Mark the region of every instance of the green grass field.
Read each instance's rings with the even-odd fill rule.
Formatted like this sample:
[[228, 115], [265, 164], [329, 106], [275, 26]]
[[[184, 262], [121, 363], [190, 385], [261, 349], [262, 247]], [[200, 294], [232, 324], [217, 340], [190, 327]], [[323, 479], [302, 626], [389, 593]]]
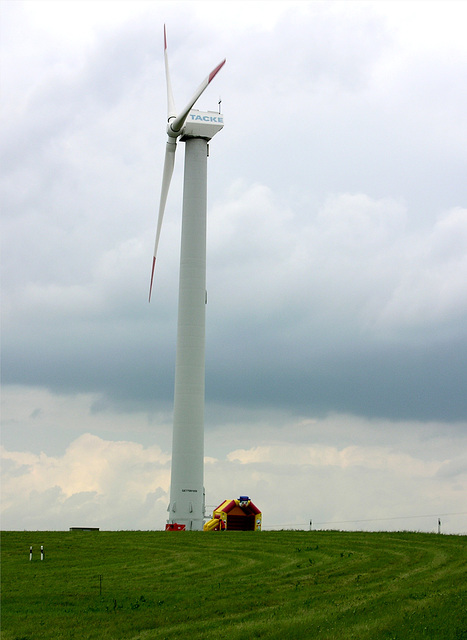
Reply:
[[[467, 640], [467, 604], [466, 537], [415, 533], [392, 533], [275, 531], [206, 533], [198, 532], [2, 532], [2, 639], [7, 640], [105, 640], [116, 639], [147, 640], [169, 638], [212, 639], [291, 638], [349, 639], [400, 639]], [[40, 544], [44, 545], [46, 560], [40, 561]], [[33, 561], [29, 562], [29, 545], [34, 545]]]

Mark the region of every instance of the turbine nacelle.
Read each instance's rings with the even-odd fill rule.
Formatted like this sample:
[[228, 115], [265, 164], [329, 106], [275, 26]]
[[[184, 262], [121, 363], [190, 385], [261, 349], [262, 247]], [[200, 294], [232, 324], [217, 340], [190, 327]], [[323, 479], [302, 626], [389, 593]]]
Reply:
[[217, 112], [209, 111], [206, 112], [193, 109], [189, 113], [181, 134], [181, 140], [183, 141], [188, 138], [193, 137], [199, 137], [209, 140], [224, 127], [224, 120], [223, 115]]
[[168, 142], [175, 144], [178, 137], [183, 142], [186, 138], [195, 137], [200, 137], [209, 140], [224, 127], [223, 115], [217, 112], [211, 111], [200, 111], [193, 108], [189, 113], [183, 127], [178, 131], [172, 130], [170, 121], [167, 127]]

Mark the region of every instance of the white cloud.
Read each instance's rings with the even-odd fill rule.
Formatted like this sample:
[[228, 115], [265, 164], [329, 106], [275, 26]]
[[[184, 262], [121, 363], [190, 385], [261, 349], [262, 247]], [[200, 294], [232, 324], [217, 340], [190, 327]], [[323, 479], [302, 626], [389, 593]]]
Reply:
[[292, 464], [312, 466], [316, 468], [323, 467], [337, 467], [343, 469], [359, 467], [375, 470], [387, 470], [402, 476], [431, 476], [440, 470], [444, 462], [423, 461], [405, 453], [395, 452], [390, 448], [378, 447], [349, 446], [340, 450], [334, 447], [319, 445], [306, 446], [300, 445], [289, 445], [281, 444], [263, 446], [236, 450], [228, 454], [227, 459], [233, 462], [237, 461], [243, 464], [266, 464], [285, 465]]
[[[248, 494], [264, 513], [265, 526], [305, 526], [310, 518], [317, 522], [349, 521], [343, 528], [419, 528], [431, 530], [433, 517], [418, 522], [417, 516], [462, 512], [467, 484], [467, 460], [461, 452], [466, 449], [462, 426], [368, 420], [354, 416], [334, 415], [323, 419], [271, 414], [271, 420], [262, 412], [239, 415], [225, 407], [224, 414], [232, 417], [232, 425], [217, 420], [217, 426], [206, 430], [205, 481], [208, 511], [224, 499]], [[71, 526], [98, 526], [104, 529], [162, 529], [165, 523], [170, 477], [169, 437], [157, 428], [157, 421], [146, 430], [145, 439], [157, 444], [143, 445], [133, 440], [112, 440], [88, 432], [78, 436], [61, 453], [31, 452], [26, 444], [19, 449], [2, 446], [2, 527], [8, 529], [65, 529]], [[28, 419], [39, 421], [45, 450], [55, 431], [51, 417], [59, 424], [79, 413], [66, 400], [37, 390], [35, 396], [24, 409], [24, 418], [17, 412], [18, 424]], [[133, 414], [112, 414], [88, 413], [86, 427], [102, 429], [103, 419], [137, 426]], [[463, 532], [466, 514], [445, 518], [445, 532]], [[368, 519], [372, 521], [364, 526], [359, 521]]]
[[[260, 451], [232, 452], [228, 461], [206, 469], [207, 480], [216, 481], [216, 498], [236, 497], [236, 494], [249, 494], [257, 506], [263, 510], [265, 527], [292, 526], [305, 529], [309, 519], [325, 528], [338, 522], [337, 528], [402, 529], [435, 530], [437, 514], [453, 513], [462, 514], [445, 519], [445, 524], [450, 523], [450, 532], [465, 532], [466, 524], [463, 496], [467, 489], [467, 478], [464, 472], [445, 482], [435, 475], [443, 463], [418, 460], [400, 450], [393, 452], [382, 448], [375, 452], [365, 448], [343, 451], [326, 448], [313, 456], [307, 456], [286, 443], [278, 444], [271, 461], [270, 450], [263, 458]], [[426, 519], [418, 519], [422, 515], [433, 516]], [[289, 457], [290, 449], [298, 455]], [[207, 493], [209, 500], [213, 494], [212, 490]]]
[[79, 440], [80, 434], [90, 432], [104, 440], [111, 439], [118, 441], [138, 441], [150, 446], [156, 441], [164, 448], [169, 448], [171, 439], [171, 407], [154, 411], [115, 412], [114, 408], [102, 394], [55, 394], [43, 387], [5, 385], [2, 389], [2, 441], [7, 450], [20, 452], [23, 447], [33, 454], [53, 458], [62, 456], [72, 441]]
[[[146, 447], [134, 442], [110, 442], [88, 433], [81, 436], [70, 444], [63, 456], [52, 457], [42, 453], [38, 455], [21, 452], [9, 452], [2, 449], [2, 459], [6, 468], [2, 482], [3, 524], [4, 528], [47, 528], [49, 524], [63, 528], [73, 525], [67, 519], [75, 517], [76, 513], [87, 519], [85, 525], [98, 527], [100, 522], [107, 527], [117, 527], [120, 519], [122, 528], [158, 527], [167, 503], [167, 495], [170, 478], [169, 456], [163, 453], [158, 446]], [[142, 511], [149, 499], [153, 503], [146, 513]], [[132, 522], [131, 517], [135, 517], [137, 511], [139, 517]], [[151, 517], [157, 518], [151, 525]], [[42, 505], [38, 511], [37, 504]]]

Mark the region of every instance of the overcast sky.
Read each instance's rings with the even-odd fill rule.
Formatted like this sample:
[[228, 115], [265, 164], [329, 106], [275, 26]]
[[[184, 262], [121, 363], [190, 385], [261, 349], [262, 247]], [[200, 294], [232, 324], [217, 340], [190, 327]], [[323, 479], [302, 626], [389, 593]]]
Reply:
[[202, 79], [226, 56], [227, 63], [198, 102], [198, 108], [216, 110], [220, 99], [226, 127], [211, 141], [208, 171], [208, 230], [205, 479], [208, 506], [248, 493], [263, 513], [264, 527], [333, 528], [436, 530], [439, 516], [445, 533], [467, 533], [467, 76], [466, 3], [456, 2], [26, 2], [3, 0], [1, 17], [2, 391], [2, 528], [7, 529], [62, 529], [83, 525], [112, 529], [163, 529], [169, 490], [183, 162], [184, 148], [180, 143], [159, 248], [158, 266], [151, 304], [148, 291], [165, 144], [166, 106], [162, 25], [166, 23], [175, 103], [182, 108]]

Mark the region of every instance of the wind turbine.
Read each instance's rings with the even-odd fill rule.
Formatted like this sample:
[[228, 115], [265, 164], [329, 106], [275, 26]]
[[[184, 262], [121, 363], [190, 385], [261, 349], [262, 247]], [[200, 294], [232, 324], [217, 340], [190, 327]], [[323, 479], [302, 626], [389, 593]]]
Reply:
[[225, 63], [225, 59], [203, 80], [184, 109], [177, 114], [173, 97], [168, 64], [166, 29], [164, 24], [164, 50], [167, 91], [167, 140], [149, 295], [150, 301], [162, 222], [174, 165], [176, 147], [178, 138], [185, 143], [185, 158], [179, 287], [177, 343], [175, 377], [171, 480], [168, 525], [179, 524], [190, 530], [202, 530], [205, 508], [204, 485], [204, 409], [205, 361], [206, 256], [207, 162], [209, 140], [223, 128], [223, 116], [216, 112], [203, 112], [193, 109], [195, 103]]

